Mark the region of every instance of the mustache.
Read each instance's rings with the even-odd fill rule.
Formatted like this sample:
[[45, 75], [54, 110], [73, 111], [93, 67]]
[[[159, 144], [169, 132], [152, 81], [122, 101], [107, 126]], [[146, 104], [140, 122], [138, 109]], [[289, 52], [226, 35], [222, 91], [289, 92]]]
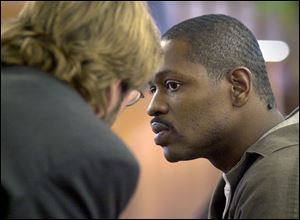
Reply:
[[154, 123], [154, 122], [162, 124], [168, 127], [169, 128], [173, 128], [173, 125], [169, 122], [164, 119], [156, 117], [154, 118], [150, 121], [150, 124]]

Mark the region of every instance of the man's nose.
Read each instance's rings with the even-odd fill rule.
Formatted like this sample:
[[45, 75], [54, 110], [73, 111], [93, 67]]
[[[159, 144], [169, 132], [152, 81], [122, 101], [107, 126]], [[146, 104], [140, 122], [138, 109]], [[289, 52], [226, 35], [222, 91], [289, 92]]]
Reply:
[[147, 113], [150, 116], [157, 116], [162, 114], [166, 114], [168, 111], [168, 106], [166, 102], [163, 98], [164, 97], [159, 96], [159, 95], [157, 92], [152, 98], [149, 105], [148, 104]]

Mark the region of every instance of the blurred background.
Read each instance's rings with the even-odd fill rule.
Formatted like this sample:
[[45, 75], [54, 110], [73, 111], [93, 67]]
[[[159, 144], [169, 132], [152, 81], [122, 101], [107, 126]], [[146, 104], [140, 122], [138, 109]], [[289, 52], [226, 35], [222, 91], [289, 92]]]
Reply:
[[[149, 122], [151, 118], [146, 115], [146, 109], [151, 97], [147, 95], [144, 99], [134, 106], [127, 108], [121, 114], [112, 128], [129, 147], [138, 160], [141, 166], [141, 174], [137, 189], [127, 208], [122, 215], [122, 219], [131, 218], [167, 218], [171, 219], [206, 218], [207, 206], [213, 190], [220, 176], [220, 172], [205, 159], [199, 159], [185, 162], [169, 163], [164, 158], [161, 148], [154, 144], [153, 137]], [[254, 34], [258, 40], [275, 40], [285, 42], [289, 48], [289, 53], [285, 59], [277, 62], [267, 62], [268, 73], [279, 110], [286, 115], [299, 105], [299, 1], [293, 1], [168, 1], [148, 1], [150, 10], [162, 34], [175, 24], [192, 17], [213, 13], [230, 15], [242, 21]], [[1, 23], [16, 17], [24, 5], [25, 1], [1, 1]], [[275, 50], [269, 51], [274, 54], [281, 53]]]

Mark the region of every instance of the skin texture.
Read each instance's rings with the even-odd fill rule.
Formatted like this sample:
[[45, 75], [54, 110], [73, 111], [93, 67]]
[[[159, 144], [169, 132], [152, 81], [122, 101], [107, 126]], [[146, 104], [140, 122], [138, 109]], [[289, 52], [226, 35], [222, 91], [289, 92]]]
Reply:
[[94, 111], [97, 116], [103, 120], [109, 125], [112, 126], [120, 112], [122, 111], [131, 100], [135, 98], [134, 96], [136, 95], [136, 91], [133, 90], [129, 91], [124, 95], [122, 92], [121, 85], [121, 81], [117, 80], [107, 88], [106, 92], [108, 103], [107, 109], [107, 113], [106, 114], [98, 108], [94, 106]]
[[[199, 63], [191, 63], [187, 57], [189, 46], [186, 42], [178, 40], [169, 40], [163, 43], [163, 47], [165, 54], [165, 63], [149, 84], [151, 93], [153, 96], [148, 108], [148, 114], [153, 117], [151, 123], [152, 129], [156, 134], [154, 139], [156, 144], [162, 146], [165, 158], [170, 162], [174, 162], [199, 158], [207, 158], [219, 169], [226, 171], [233, 167], [239, 160], [245, 150], [253, 143], [265, 132], [276, 124], [283, 120], [282, 116], [276, 111], [268, 111], [263, 103], [256, 95], [252, 85], [252, 74], [246, 67], [238, 67], [234, 69], [223, 79], [217, 83], [212, 81], [207, 74], [206, 68]], [[257, 119], [257, 123], [253, 123], [253, 118]]]
[[113, 126], [112, 125], [116, 119], [116, 118], [120, 111], [124, 108], [125, 104], [122, 104], [127, 100], [122, 101], [121, 94], [120, 79], [109, 86], [106, 91], [107, 101], [108, 99], [107, 113], [106, 113], [99, 108], [97, 107], [93, 107], [94, 109], [94, 111], [98, 118], [100, 118], [106, 122], [109, 126]]

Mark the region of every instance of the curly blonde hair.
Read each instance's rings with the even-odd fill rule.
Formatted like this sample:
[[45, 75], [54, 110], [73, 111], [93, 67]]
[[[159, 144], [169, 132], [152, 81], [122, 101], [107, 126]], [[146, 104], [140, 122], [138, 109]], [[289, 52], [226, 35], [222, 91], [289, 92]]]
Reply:
[[149, 12], [145, 2], [129, 2], [91, 1], [87, 2], [65, 1], [37, 1], [27, 3], [16, 20], [1, 28], [1, 63], [8, 65], [22, 65], [31, 66], [52, 74], [61, 80], [70, 84], [92, 105], [105, 109], [107, 104], [105, 89], [115, 81], [119, 79], [126, 83], [129, 89], [136, 89], [144, 85], [151, 77], [156, 68], [162, 63], [162, 51], [160, 45], [159, 32]]

